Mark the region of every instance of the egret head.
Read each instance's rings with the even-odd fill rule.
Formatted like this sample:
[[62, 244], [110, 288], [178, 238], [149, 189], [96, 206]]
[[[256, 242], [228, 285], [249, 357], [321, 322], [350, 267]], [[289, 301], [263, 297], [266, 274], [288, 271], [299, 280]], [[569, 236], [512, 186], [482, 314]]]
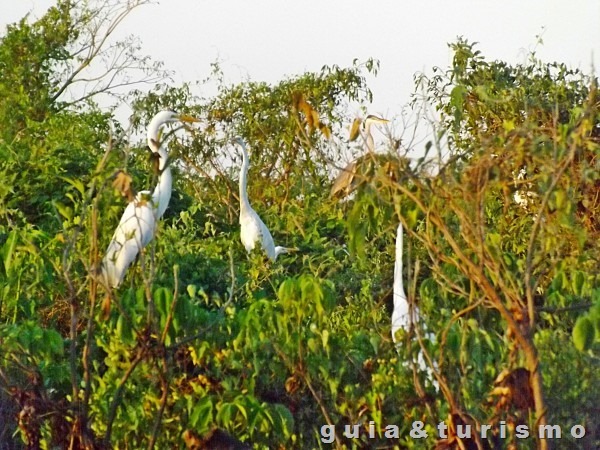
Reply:
[[242, 137], [241, 136], [237, 136], [232, 139], [232, 143], [236, 145], [238, 145], [244, 149], [246, 148], [246, 143]]
[[247, 170], [249, 163], [249, 159], [247, 147], [245, 140], [241, 137], [237, 136], [232, 139], [232, 143], [235, 145], [239, 146], [242, 152], [242, 172], [247, 171]]
[[363, 122], [363, 126], [366, 128], [370, 127], [371, 124], [382, 124], [389, 123], [389, 120], [380, 117], [375, 115], [371, 114], [367, 116]]
[[275, 249], [275, 258], [280, 255], [282, 254], [286, 254], [298, 251], [298, 248], [289, 248], [280, 246], [276, 246]]
[[156, 152], [160, 146], [160, 129], [164, 124], [177, 121], [189, 123], [199, 122], [199, 119], [198, 119], [186, 114], [182, 114], [168, 110], [164, 110], [155, 115], [148, 126], [147, 131], [147, 135], [148, 145], [150, 146], [151, 150]]

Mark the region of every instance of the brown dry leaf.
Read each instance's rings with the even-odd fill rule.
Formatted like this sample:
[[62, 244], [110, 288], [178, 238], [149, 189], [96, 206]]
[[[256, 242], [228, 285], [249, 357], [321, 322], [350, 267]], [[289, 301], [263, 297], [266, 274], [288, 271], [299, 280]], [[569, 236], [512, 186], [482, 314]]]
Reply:
[[191, 381], [194, 383], [204, 387], [212, 387], [212, 384], [210, 380], [204, 375], [200, 374], [193, 380]]
[[107, 320], [110, 314], [111, 303], [111, 299], [108, 293], [106, 295], [101, 304], [102, 316], [104, 320]]
[[130, 175], [120, 169], [116, 174], [113, 183], [112, 182], [113, 187], [123, 193], [130, 189], [132, 179]]
[[155, 175], [159, 175], [160, 159], [160, 154], [158, 153], [152, 152], [149, 157], [150, 163], [151, 161], [152, 170]]
[[131, 183], [132, 181], [132, 177], [124, 171], [119, 170], [115, 176], [112, 186], [121, 193], [121, 195], [127, 198], [129, 202], [133, 201], [135, 194], [132, 189]]
[[192, 430], [189, 429], [184, 432], [182, 436], [186, 446], [188, 450], [198, 450], [202, 448], [202, 441], [198, 435]]
[[312, 132], [318, 128], [328, 140], [331, 135], [331, 131], [329, 127], [321, 121], [319, 113], [313, 108], [311, 104], [307, 102], [302, 92], [297, 91], [292, 94], [292, 100], [293, 106], [300, 114], [300, 112], [304, 115], [306, 124], [309, 132]]
[[303, 93], [297, 93], [298, 97], [294, 101], [296, 102], [297, 108], [300, 111], [304, 114], [306, 122], [308, 125], [310, 131], [314, 130], [319, 119], [318, 114], [312, 107], [305, 99]]
[[358, 135], [359, 137], [360, 127], [362, 120], [359, 118], [354, 119], [354, 120], [350, 129], [349, 137], [349, 141], [351, 142], [357, 139]]
[[302, 97], [300, 102], [299, 105], [299, 110], [304, 114], [306, 122], [309, 128], [311, 131], [314, 127], [312, 112], [312, 107], [305, 101], [303, 97]]
[[326, 138], [326, 139], [330, 139], [331, 135], [331, 131], [329, 127], [322, 122], [319, 122], [319, 128], [322, 133]]
[[302, 101], [303, 103], [303, 94], [299, 91], [294, 91], [292, 94], [292, 104], [294, 108], [299, 109], [300, 109], [300, 105]]
[[533, 394], [530, 383], [530, 372], [526, 369], [521, 367], [510, 371], [505, 369], [499, 374], [494, 383], [495, 387], [489, 395], [501, 397], [496, 404], [496, 409], [505, 409], [512, 406], [518, 410], [525, 410], [534, 408]]
[[297, 391], [300, 386], [299, 380], [294, 376], [290, 376], [285, 382], [285, 388], [286, 392], [292, 394]]
[[310, 116], [311, 114], [311, 121], [310, 119], [309, 123], [311, 126], [311, 131], [314, 131], [320, 124], [320, 120], [318, 112], [311, 107]]

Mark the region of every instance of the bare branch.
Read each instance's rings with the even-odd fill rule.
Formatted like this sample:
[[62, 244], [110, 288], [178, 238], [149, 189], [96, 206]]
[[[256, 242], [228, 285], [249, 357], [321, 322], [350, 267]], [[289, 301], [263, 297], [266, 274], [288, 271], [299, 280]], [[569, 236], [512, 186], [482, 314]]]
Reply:
[[[169, 73], [161, 69], [161, 64], [151, 62], [150, 58], [136, 55], [142, 49], [136, 37], [130, 36], [120, 41], [110, 43], [114, 33], [134, 10], [143, 5], [150, 4], [151, 0], [130, 0], [125, 3], [114, 0], [96, 1], [92, 6], [74, 7], [73, 27], [81, 32], [79, 38], [69, 55], [69, 59], [64, 70], [64, 75], [50, 101], [56, 102], [68, 92], [72, 93], [76, 85], [84, 85], [83, 93], [77, 95], [60, 106], [64, 108], [90, 99], [101, 94], [115, 95], [116, 90], [123, 87], [144, 83], [152, 83], [168, 78]], [[140, 76], [132, 77], [137, 72]]]

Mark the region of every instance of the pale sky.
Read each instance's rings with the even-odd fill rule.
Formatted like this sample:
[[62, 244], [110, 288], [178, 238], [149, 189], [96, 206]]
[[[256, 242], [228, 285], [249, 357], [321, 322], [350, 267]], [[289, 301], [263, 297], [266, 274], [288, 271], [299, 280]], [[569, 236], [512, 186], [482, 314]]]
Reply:
[[[143, 43], [143, 53], [165, 63], [165, 67], [175, 72], [175, 82], [202, 80], [210, 74], [210, 62], [220, 59], [227, 82], [246, 80], [275, 82], [285, 76], [320, 70], [323, 65], [351, 66], [353, 58], [363, 61], [370, 57], [380, 60], [379, 76], [368, 79], [375, 98], [368, 111], [391, 117], [399, 114], [403, 105], [410, 100], [415, 72], [431, 73], [432, 66], [448, 67], [452, 55], [447, 45], [460, 36], [480, 43], [478, 47], [487, 59], [501, 59], [511, 63], [524, 62], [528, 51], [535, 49], [539, 58], [545, 61], [560, 61], [589, 73], [598, 66], [600, 53], [600, 0], [504, 0], [437, 0], [402, 1], [328, 0], [283, 1], [279, 0], [164, 0], [160, 3], [142, 7], [134, 11], [122, 25], [121, 34], [137, 34]], [[3, 0], [0, 9], [0, 26], [16, 21], [29, 11], [37, 17], [54, 1], [47, 0]], [[536, 47], [536, 35], [542, 35], [543, 45]]]

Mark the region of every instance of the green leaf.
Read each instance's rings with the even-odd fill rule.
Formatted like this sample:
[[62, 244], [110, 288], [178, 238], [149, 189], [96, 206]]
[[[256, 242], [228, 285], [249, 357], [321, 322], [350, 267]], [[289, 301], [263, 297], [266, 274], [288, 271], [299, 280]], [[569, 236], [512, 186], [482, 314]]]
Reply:
[[60, 202], [55, 200], [52, 203], [56, 208], [60, 214], [62, 216], [68, 221], [72, 220], [73, 214], [73, 210], [71, 207], [64, 205]]
[[274, 425], [277, 432], [285, 436], [289, 436], [293, 432], [294, 428], [294, 418], [292, 414], [287, 407], [281, 404], [276, 403], [270, 407], [275, 410], [277, 420], [274, 420]]
[[329, 338], [329, 334], [328, 330], [324, 329], [322, 333], [322, 342], [323, 348], [327, 350], [328, 348]]
[[458, 325], [453, 324], [447, 335], [446, 342], [446, 346], [449, 352], [453, 355], [458, 355], [460, 350], [461, 342], [461, 337], [460, 332], [456, 329]]
[[9, 235], [5, 243], [2, 247], [2, 252], [3, 261], [5, 272], [8, 275], [11, 270], [14, 257], [14, 253], [16, 248], [17, 240], [17, 230], [12, 230]]
[[589, 319], [593, 322], [596, 334], [596, 338], [595, 336], [596, 341], [600, 341], [600, 316], [596, 316]]
[[577, 321], [573, 330], [573, 341], [577, 349], [581, 351], [586, 351], [592, 346], [595, 337], [595, 333], [594, 326], [591, 321], [588, 317], [580, 317]]
[[580, 271], [576, 271], [573, 278], [572, 283], [573, 293], [578, 296], [582, 296], [583, 295], [585, 280], [585, 275], [584, 273]]
[[50, 329], [52, 330], [44, 330], [44, 338], [43, 340], [46, 344], [48, 349], [54, 354], [58, 356], [62, 356], [64, 351], [64, 344], [62, 336], [57, 331]]
[[234, 412], [235, 405], [230, 403], [225, 403], [221, 405], [221, 406], [217, 414], [216, 420], [221, 424], [228, 427], [230, 423], [235, 411]]
[[418, 211], [417, 207], [412, 209], [408, 210], [405, 215], [406, 223], [408, 227], [408, 228], [412, 229], [416, 226], [418, 217]]
[[200, 432], [208, 429], [210, 425], [213, 421], [213, 403], [211, 397], [205, 396], [197, 400], [190, 415], [190, 425], [195, 429]]
[[79, 193], [83, 195], [85, 191], [85, 188], [81, 180], [74, 179], [66, 177], [61, 176], [59, 178], [65, 181], [75, 188]]
[[453, 107], [454, 117], [457, 122], [461, 120], [463, 116], [464, 106], [464, 100], [466, 97], [467, 91], [465, 87], [461, 85], [458, 85], [453, 88], [450, 95], [450, 105]]
[[567, 198], [566, 194], [564, 190], [558, 190], [553, 193], [556, 209], [557, 209], [561, 210], [565, 203]]
[[133, 335], [130, 320], [123, 315], [119, 315], [117, 320], [116, 329], [117, 335], [122, 342], [126, 344], [131, 344], [133, 341]]

